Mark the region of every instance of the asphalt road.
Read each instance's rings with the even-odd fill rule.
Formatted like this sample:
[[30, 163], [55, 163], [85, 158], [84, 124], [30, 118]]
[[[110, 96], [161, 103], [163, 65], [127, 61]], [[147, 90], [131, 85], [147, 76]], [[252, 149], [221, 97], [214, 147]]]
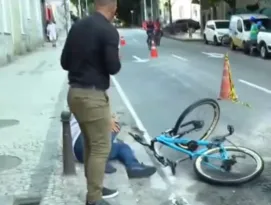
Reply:
[[[228, 102], [219, 102], [221, 109], [221, 118], [215, 134], [226, 134], [226, 124], [233, 124], [236, 132], [231, 141], [256, 150], [265, 158], [265, 171], [259, 179], [240, 187], [216, 187], [200, 182], [196, 178], [190, 161], [183, 162], [178, 167], [174, 185], [187, 200], [193, 205], [211, 205], [215, 204], [226, 205], [250, 205], [254, 204], [267, 205], [271, 204], [271, 152], [268, 144], [271, 144], [271, 127], [270, 123], [271, 115], [271, 80], [271, 61], [245, 55], [241, 52], [231, 52], [227, 48], [205, 45], [201, 42], [184, 42], [163, 38], [158, 51], [159, 57], [155, 59], [150, 59], [150, 54], [146, 45], [146, 36], [144, 31], [138, 29], [124, 30], [119, 31], [126, 41], [127, 45], [121, 48], [122, 71], [115, 77], [131, 104], [138, 117], [151, 136], [155, 136], [166, 129], [172, 127], [180, 114], [188, 105], [201, 98], [218, 98], [223, 68], [223, 55], [228, 51], [234, 81], [239, 100], [250, 104], [252, 108], [248, 108], [241, 105]], [[207, 116], [208, 108], [194, 117], [204, 117], [207, 121], [211, 115]], [[175, 153], [167, 152], [172, 158], [181, 157]], [[211, 58], [210, 53], [215, 53]]]

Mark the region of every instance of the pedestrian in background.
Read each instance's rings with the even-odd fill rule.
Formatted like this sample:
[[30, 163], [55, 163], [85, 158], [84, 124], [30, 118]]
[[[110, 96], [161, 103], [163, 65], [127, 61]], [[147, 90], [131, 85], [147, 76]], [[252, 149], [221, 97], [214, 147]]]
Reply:
[[84, 159], [85, 175], [87, 179], [87, 205], [109, 205], [109, 203], [101, 199], [116, 195], [117, 191], [103, 187], [103, 183], [105, 167], [111, 147], [111, 115], [110, 111], [109, 98], [106, 92], [110, 85], [110, 76], [118, 73], [121, 67], [119, 59], [119, 35], [117, 30], [111, 23], [114, 17], [117, 7], [117, 0], [95, 0], [94, 2], [96, 11], [92, 15], [82, 19], [72, 26], [67, 37], [61, 56], [61, 64], [63, 68], [68, 71], [68, 76], [70, 87], [68, 94], [68, 104], [71, 110], [79, 124], [81, 130], [84, 137]]
[[50, 42], [52, 42], [52, 46], [55, 47], [56, 47], [57, 35], [57, 31], [56, 24], [52, 19], [47, 26], [47, 34]]

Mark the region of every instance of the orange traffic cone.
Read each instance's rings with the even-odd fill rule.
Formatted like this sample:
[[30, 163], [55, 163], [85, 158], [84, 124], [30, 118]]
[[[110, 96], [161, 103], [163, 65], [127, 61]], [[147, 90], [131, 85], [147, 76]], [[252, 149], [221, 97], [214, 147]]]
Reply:
[[151, 51], [150, 55], [151, 53], [151, 58], [157, 58], [158, 56], [157, 48], [156, 47], [154, 41], [152, 41]]
[[231, 82], [229, 63], [228, 56], [226, 55], [225, 57], [224, 64], [222, 80], [221, 85], [219, 98], [217, 99], [222, 100], [232, 100], [231, 97]]
[[120, 44], [121, 46], [125, 46], [126, 44], [126, 42], [123, 36], [121, 36], [120, 39]]

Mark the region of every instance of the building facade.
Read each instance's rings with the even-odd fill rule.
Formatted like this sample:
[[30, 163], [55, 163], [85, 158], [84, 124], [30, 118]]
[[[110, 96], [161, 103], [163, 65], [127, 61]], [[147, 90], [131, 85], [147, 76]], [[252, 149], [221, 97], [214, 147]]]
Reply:
[[[180, 19], [192, 19], [196, 21], [200, 21], [200, 5], [198, 4], [194, 4], [193, 5], [192, 0], [171, 0], [172, 20], [174, 21]], [[160, 18], [164, 21], [165, 24], [169, 23], [169, 8], [164, 5], [169, 2], [167, 1], [169, 0], [160, 0], [159, 3]]]
[[23, 54], [23, 53], [31, 51], [42, 44], [44, 41], [44, 28], [42, 16], [43, 14], [42, 9], [43, 9], [41, 0], [0, 0], [0, 65], [10, 62], [14, 56]]

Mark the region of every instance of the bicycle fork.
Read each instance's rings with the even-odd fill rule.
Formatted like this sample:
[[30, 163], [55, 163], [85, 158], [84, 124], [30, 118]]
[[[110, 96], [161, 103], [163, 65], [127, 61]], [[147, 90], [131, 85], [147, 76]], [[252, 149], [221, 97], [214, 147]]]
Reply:
[[[161, 164], [165, 167], [169, 166], [171, 169], [172, 175], [176, 175], [176, 168], [177, 164], [176, 162], [164, 157], [164, 156], [159, 155], [156, 151], [154, 145], [157, 141], [158, 142], [156, 139], [152, 139], [154, 140], [151, 140], [151, 145], [150, 145], [154, 154], [154, 156], [160, 164]], [[160, 141], [159, 143], [161, 143]]]
[[149, 148], [153, 153], [155, 158], [156, 158], [159, 163], [166, 167], [169, 166], [170, 166], [172, 174], [175, 175], [176, 173], [176, 169], [177, 163], [166, 158], [158, 154], [155, 149], [154, 144], [159, 141], [155, 140], [157, 139], [152, 139], [150, 144], [146, 143], [143, 138], [136, 134], [135, 134], [128, 132], [129, 135], [133, 137], [135, 141], [136, 141], [142, 145]]

